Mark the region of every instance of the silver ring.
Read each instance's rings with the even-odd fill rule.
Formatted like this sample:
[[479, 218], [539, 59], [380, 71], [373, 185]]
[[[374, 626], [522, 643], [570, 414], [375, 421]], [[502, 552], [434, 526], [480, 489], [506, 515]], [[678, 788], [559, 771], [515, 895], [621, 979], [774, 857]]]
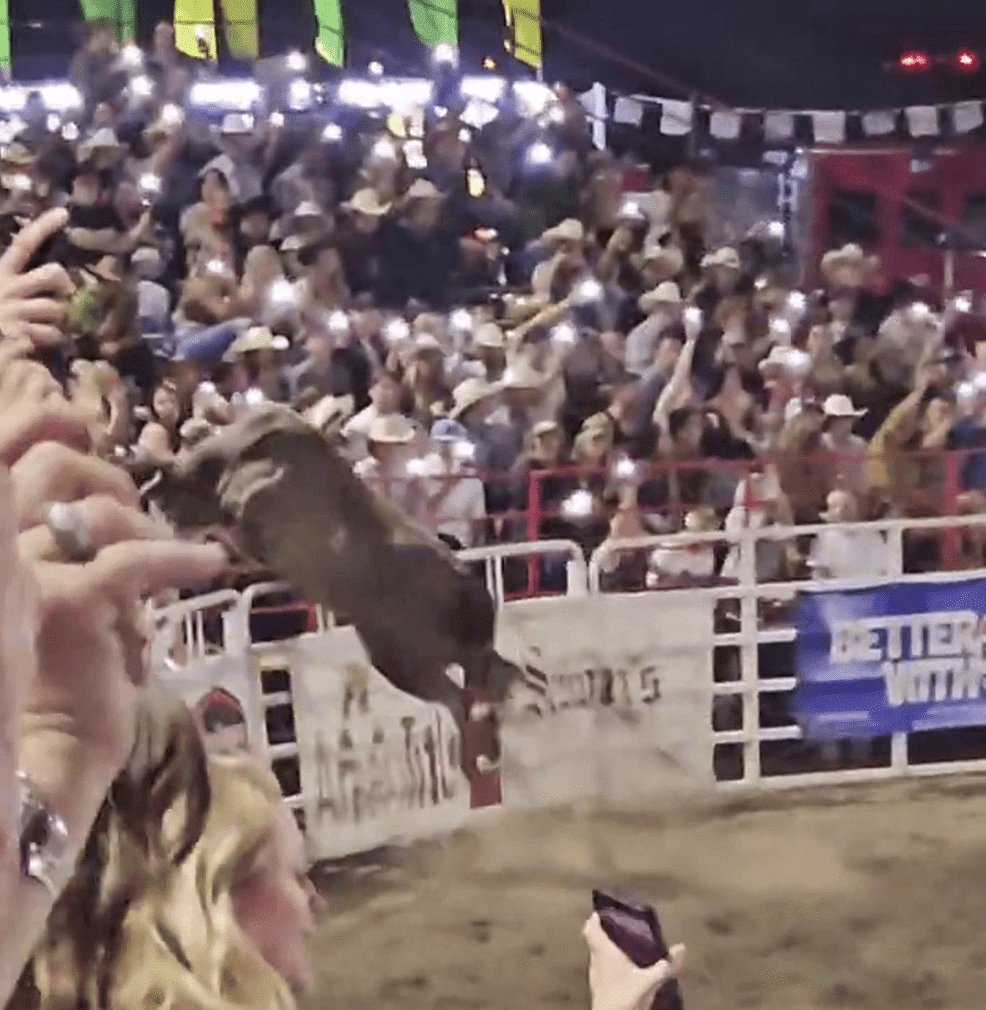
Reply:
[[74, 563], [85, 563], [94, 559], [95, 552], [83, 509], [78, 503], [69, 503], [53, 502], [46, 506], [44, 511], [45, 522], [65, 560]]

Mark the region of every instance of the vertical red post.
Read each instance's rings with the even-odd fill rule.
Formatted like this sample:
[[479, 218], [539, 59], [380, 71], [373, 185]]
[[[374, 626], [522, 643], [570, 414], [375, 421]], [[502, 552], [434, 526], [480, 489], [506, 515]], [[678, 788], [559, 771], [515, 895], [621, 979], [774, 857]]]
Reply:
[[[946, 452], [945, 457], [945, 478], [943, 490], [942, 515], [954, 516], [958, 514], [958, 498], [961, 491], [960, 471], [963, 454], [956, 452]], [[961, 551], [961, 532], [955, 525], [945, 530], [942, 539], [942, 560], [944, 570], [956, 570], [959, 566]]]
[[[541, 471], [532, 471], [529, 476], [528, 500], [527, 505], [527, 538], [529, 542], [536, 542], [539, 538], [542, 516], [542, 496]], [[539, 590], [540, 559], [536, 557], [530, 557], [528, 561], [528, 573], [527, 596], [531, 597], [536, 596]]]

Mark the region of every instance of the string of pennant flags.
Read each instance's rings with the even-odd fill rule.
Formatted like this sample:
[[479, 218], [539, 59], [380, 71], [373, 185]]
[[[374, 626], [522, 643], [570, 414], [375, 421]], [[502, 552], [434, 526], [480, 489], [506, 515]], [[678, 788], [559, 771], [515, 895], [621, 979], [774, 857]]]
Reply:
[[[705, 130], [712, 139], [725, 142], [739, 140], [746, 121], [751, 120], [761, 129], [764, 142], [782, 144], [804, 134], [805, 127], [810, 127], [815, 144], [841, 144], [855, 136], [878, 139], [890, 137], [902, 130], [913, 139], [938, 138], [971, 133], [984, 125], [984, 109], [982, 100], [972, 100], [936, 105], [920, 105], [870, 111], [810, 110], [721, 109], [688, 101], [639, 95], [627, 96], [621, 95], [612, 97], [611, 110], [607, 107], [608, 118], [615, 124], [642, 127], [647, 110], [659, 113], [657, 127], [662, 135], [673, 137], [687, 136], [698, 130]], [[598, 98], [593, 98], [591, 112], [597, 116], [600, 108]], [[584, 96], [582, 101], [588, 108], [590, 101]]]

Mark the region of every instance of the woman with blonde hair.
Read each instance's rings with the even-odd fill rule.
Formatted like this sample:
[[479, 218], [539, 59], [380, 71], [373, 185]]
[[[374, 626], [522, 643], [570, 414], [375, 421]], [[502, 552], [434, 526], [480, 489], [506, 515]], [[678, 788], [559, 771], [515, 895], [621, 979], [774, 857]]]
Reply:
[[[33, 964], [41, 1010], [131, 1010], [152, 1006], [161, 1010], [293, 1010], [292, 987], [306, 989], [314, 981], [309, 946], [322, 901], [308, 879], [303, 841], [272, 774], [249, 755], [214, 755], [209, 758], [211, 801], [203, 829], [187, 857], [147, 873], [146, 863], [139, 878], [128, 874], [114, 812], [101, 826], [102, 845], [109, 853], [98, 894], [118, 895], [115, 924], [107, 912], [88, 921], [70, 908], [79, 891], [67, 890], [64, 902], [71, 906], [54, 923]], [[163, 817], [164, 848], [172, 851], [187, 832], [187, 816], [177, 802]]]

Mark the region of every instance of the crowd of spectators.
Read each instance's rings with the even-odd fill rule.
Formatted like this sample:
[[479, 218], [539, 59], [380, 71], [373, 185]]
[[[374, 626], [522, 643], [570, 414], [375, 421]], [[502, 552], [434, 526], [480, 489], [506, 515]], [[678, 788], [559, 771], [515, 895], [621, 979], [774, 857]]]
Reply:
[[[478, 118], [469, 101], [389, 116], [351, 110], [328, 121], [266, 109], [207, 117], [188, 96], [213, 67], [177, 53], [170, 25], [158, 26], [150, 52], [117, 48], [111, 28], [96, 24], [71, 69], [83, 106], [73, 118], [23, 114], [2, 152], [2, 225], [8, 232], [53, 203], [69, 207], [69, 227], [51, 254], [69, 267], [78, 285], [61, 338], [46, 358], [90, 409], [99, 451], [138, 463], [167, 462], [251, 405], [266, 401], [289, 403], [336, 440], [362, 477], [455, 547], [540, 538], [571, 538], [589, 553], [609, 538], [755, 526], [979, 511], [986, 488], [986, 389], [972, 299], [963, 295], [943, 305], [922, 277], [889, 283], [878, 260], [852, 245], [824, 256], [819, 290], [798, 291], [782, 221], [765, 222], [731, 247], [708, 249], [707, 178], [682, 165], [627, 189], [628, 166], [593, 145], [590, 121], [576, 96], [559, 87], [534, 115], [507, 96]], [[761, 543], [756, 568], [764, 579], [803, 569], [831, 576], [882, 574], [890, 562], [881, 537], [834, 529], [812, 546]], [[705, 544], [688, 553], [664, 549], [643, 560], [613, 554], [611, 584], [631, 586], [736, 575], [736, 553]], [[939, 538], [908, 540], [912, 568], [941, 563]], [[969, 534], [951, 564], [982, 564], [982, 538]], [[945, 449], [967, 450], [958, 464]]]

